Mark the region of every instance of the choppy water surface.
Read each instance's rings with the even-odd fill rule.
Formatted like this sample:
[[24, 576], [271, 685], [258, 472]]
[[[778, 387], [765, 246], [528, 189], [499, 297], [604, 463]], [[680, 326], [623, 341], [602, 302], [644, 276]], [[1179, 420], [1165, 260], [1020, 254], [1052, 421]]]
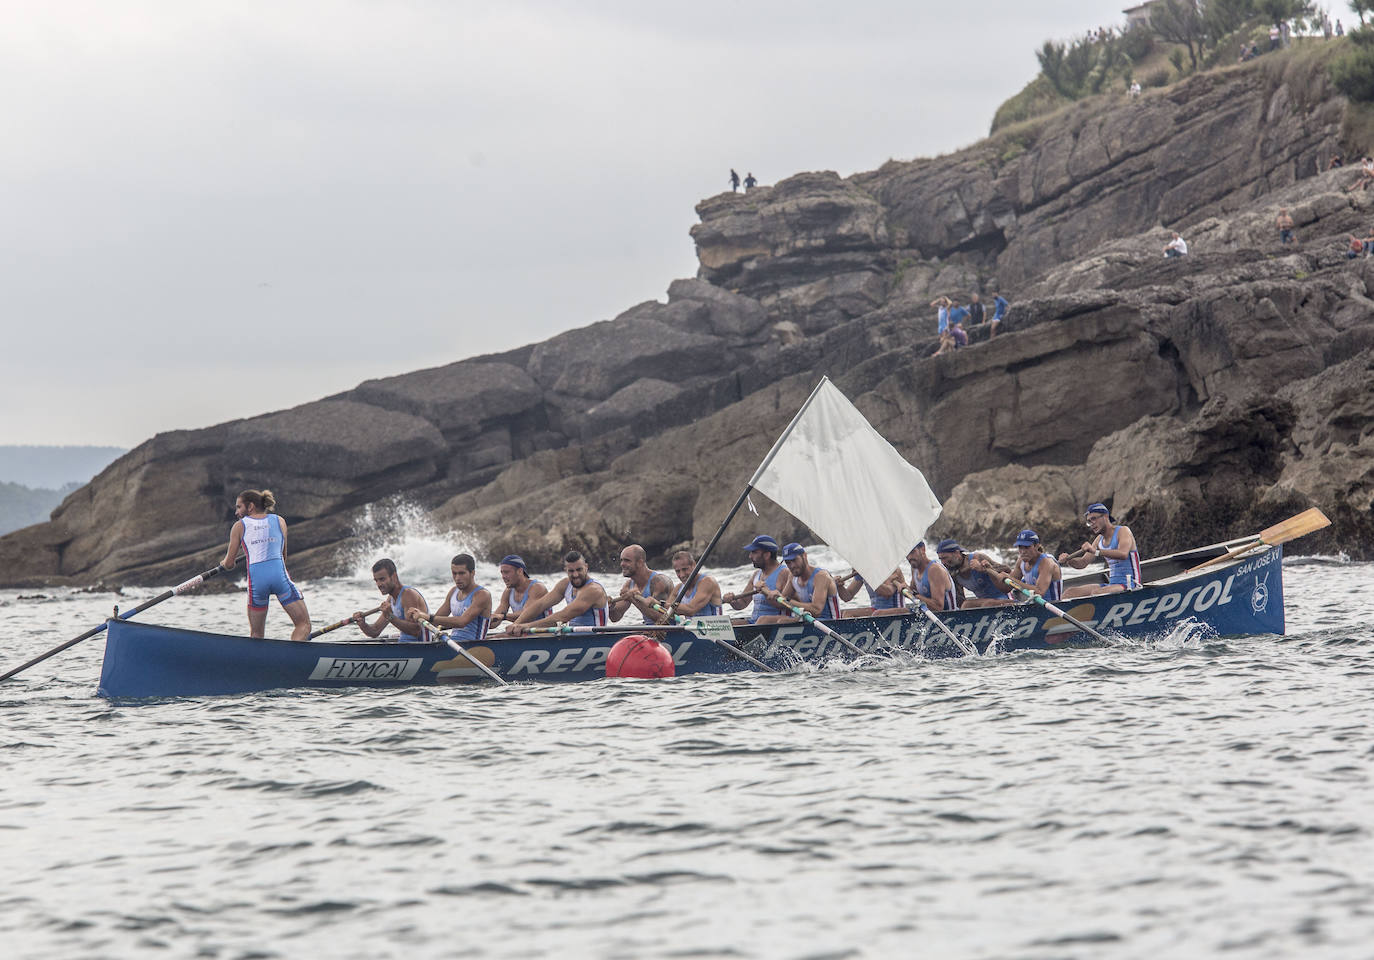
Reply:
[[[1290, 636], [1221, 641], [1176, 636], [1121, 647], [930, 663], [885, 661], [802, 674], [558, 685], [304, 692], [116, 706], [93, 697], [103, 643], [96, 638], [0, 686], [0, 953], [17, 957], [904, 957], [1374, 957], [1374, 845], [1371, 834], [1374, 565], [1300, 559], [1285, 564]], [[155, 592], [121, 596], [59, 592], [41, 600], [0, 593], [0, 665], [11, 666]], [[175, 598], [143, 615], [152, 621], [242, 632], [241, 594]], [[362, 577], [304, 585], [313, 615], [322, 623], [376, 601]], [[447, 547], [407, 558], [427, 596], [441, 599]], [[285, 637], [288, 621], [274, 607], [268, 632]]]

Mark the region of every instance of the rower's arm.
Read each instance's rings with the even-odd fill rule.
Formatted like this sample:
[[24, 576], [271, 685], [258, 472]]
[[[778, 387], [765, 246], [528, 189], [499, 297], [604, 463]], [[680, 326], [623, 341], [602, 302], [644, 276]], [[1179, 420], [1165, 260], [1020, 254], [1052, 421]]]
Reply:
[[[428, 607], [422, 596], [415, 589], [407, 587], [403, 590], [400, 599], [401, 610], [406, 611], [417, 608], [428, 615]], [[403, 634], [420, 635], [422, 631], [421, 622], [405, 618], [392, 618], [389, 608], [383, 611], [384, 618], [389, 618]]]
[[853, 599], [864, 585], [863, 578], [856, 573], [852, 573], [848, 576], [841, 578], [836, 582], [836, 588], [837, 594], [841, 601], [847, 602]]
[[1033, 585], [1035, 591], [1043, 597], [1049, 589], [1061, 571], [1056, 561], [1046, 555], [1047, 562], [1042, 565], [1036, 581]]
[[512, 588], [506, 587], [503, 591], [498, 605], [492, 614], [492, 621], [493, 625], [504, 619], [509, 609], [509, 604]]
[[737, 610], [743, 609], [752, 602], [752, 596], [757, 587], [756, 580], [758, 576], [756, 572], [750, 579], [745, 592], [737, 595], [732, 593], [722, 596], [722, 602]]
[[684, 601], [676, 607], [676, 612], [682, 616], [694, 616], [709, 604], [721, 602], [720, 589], [718, 584], [712, 577], [702, 576], [698, 579], [695, 595], [692, 599]]
[[241, 547], [244, 530], [244, 526], [241, 519], [236, 521], [232, 527], [229, 542], [226, 553], [221, 565], [226, 571], [234, 567], [237, 555]]
[[1136, 549], [1134, 538], [1128, 527], [1118, 527], [1119, 533], [1117, 539], [1118, 547], [1114, 549], [1098, 549], [1096, 553], [1105, 558], [1118, 561], [1127, 559], [1131, 551]]
[[931, 596], [925, 600], [932, 610], [939, 611], [945, 610], [945, 599], [946, 593], [953, 590], [953, 582], [947, 570], [940, 566], [934, 566], [930, 573], [930, 582]]
[[353, 621], [364, 634], [370, 638], [377, 638], [385, 628], [391, 617], [390, 606], [388, 602], [381, 610], [379, 617], [374, 623], [368, 623], [363, 613], [355, 612], [352, 617]]
[[451, 616], [450, 603], [446, 600], [444, 607], [431, 618], [431, 622], [437, 626], [447, 629], [460, 628], [464, 627], [478, 618], [488, 616], [491, 608], [491, 596], [488, 590], [483, 589], [478, 591], [465, 611], [461, 615]]
[[894, 571], [892, 575], [875, 589], [875, 594], [884, 597], [889, 597], [900, 593], [901, 589], [905, 586], [905, 579], [899, 569]]
[[[550, 626], [569, 621], [606, 602], [606, 595], [603, 587], [595, 583], [586, 583], [577, 593], [569, 604], [565, 605], [563, 609], [546, 619], [551, 621]], [[542, 621], [535, 624], [542, 625]]]
[[[552, 625], [555, 621], [550, 617], [539, 617], [549, 609], [545, 603], [535, 603], [532, 596], [526, 603], [523, 609], [513, 625], [535, 625], [539, 626]], [[568, 581], [566, 577], [557, 583], [551, 592], [556, 596], [561, 595], [568, 585]]]
[[820, 617], [825, 609], [829, 598], [835, 591], [835, 585], [834, 578], [826, 571], [819, 571], [815, 579], [815, 585], [811, 600], [807, 602], [798, 602], [796, 606], [815, 617]]

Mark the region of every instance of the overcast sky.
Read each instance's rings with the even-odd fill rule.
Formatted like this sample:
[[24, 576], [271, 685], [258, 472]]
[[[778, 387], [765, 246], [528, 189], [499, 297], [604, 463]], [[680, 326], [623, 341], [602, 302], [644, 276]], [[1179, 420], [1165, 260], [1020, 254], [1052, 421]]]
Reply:
[[697, 270], [690, 230], [697, 201], [724, 189], [730, 167], [770, 183], [802, 170], [833, 169], [845, 175], [900, 159], [944, 153], [985, 136], [994, 109], [1034, 75], [1039, 43], [1122, 21], [1121, 2], [990, 0], [945, 3], [857, 0], [841, 3], [603, 0], [296, 2], [0, 2], [0, 98], [7, 127], [0, 157], [1, 280], [7, 337], [0, 358], [0, 443], [137, 444], [158, 431], [201, 426], [290, 406], [384, 376], [528, 343], [617, 314]]

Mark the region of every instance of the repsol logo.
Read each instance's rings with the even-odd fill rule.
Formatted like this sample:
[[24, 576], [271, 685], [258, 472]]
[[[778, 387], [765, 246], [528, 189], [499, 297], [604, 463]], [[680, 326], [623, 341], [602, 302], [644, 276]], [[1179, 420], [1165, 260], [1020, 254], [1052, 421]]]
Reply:
[[[509, 677], [521, 675], [545, 675], [565, 673], [577, 673], [587, 670], [603, 668], [611, 648], [609, 645], [584, 647], [564, 647], [555, 651], [531, 649], [521, 652], [512, 667], [504, 674]], [[681, 666], [694, 641], [684, 641], [674, 650], [670, 644], [664, 644], [672, 652], [676, 666]]]
[[424, 661], [420, 658], [382, 659], [353, 659], [321, 657], [310, 676], [310, 680], [389, 681], [409, 681], [415, 677]]

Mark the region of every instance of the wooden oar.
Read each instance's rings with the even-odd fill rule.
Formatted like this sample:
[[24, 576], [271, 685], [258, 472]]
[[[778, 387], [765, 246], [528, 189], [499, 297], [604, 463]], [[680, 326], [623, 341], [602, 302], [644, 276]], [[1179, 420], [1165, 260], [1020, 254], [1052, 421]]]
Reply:
[[493, 680], [504, 686], [510, 685], [508, 681], [501, 677], [493, 670], [470, 653], [459, 643], [450, 636], [441, 632], [426, 618], [420, 619], [422, 631], [432, 637], [437, 637], [462, 656]]
[[1249, 542], [1233, 549], [1221, 556], [1211, 559], [1186, 570], [1185, 574], [1223, 563], [1257, 547], [1262, 544], [1272, 546], [1281, 544], [1329, 526], [1331, 522], [1319, 508], [1314, 507], [1264, 530]]
[[691, 632], [698, 636], [702, 636], [731, 653], [743, 659], [765, 672], [773, 673], [777, 671], [733, 644], [704, 632], [698, 632], [690, 629], [690, 619], [671, 612], [659, 601], [651, 597], [647, 600], [659, 613], [669, 613], [672, 625], [678, 626]]
[[813, 615], [797, 606], [792, 605], [779, 596], [775, 603], [789, 610], [805, 622], [814, 626], [826, 636], [835, 640], [860, 656], [867, 655], [867, 652], [823, 623], [816, 619]]
[[1056, 616], [1061, 618], [1078, 629], [1092, 636], [1104, 644], [1110, 645], [1111, 641], [1094, 629], [1073, 617], [1054, 604], [1048, 601], [1032, 588], [1009, 577], [1002, 577], [1001, 580], [1012, 589]]
[[[344, 627], [354, 622], [351, 616], [314, 631], [309, 634], [307, 639], [312, 640], [322, 635]], [[363, 612], [365, 617], [373, 614], [378, 613], [388, 605], [389, 601], [384, 601], [376, 607]]]
[[[172, 597], [195, 588], [205, 581], [225, 571], [221, 565], [216, 566], [119, 615], [119, 619], [127, 619], [147, 609]], [[0, 676], [2, 682], [35, 665], [69, 648], [106, 630], [108, 621], [38, 656]]]
[[937, 614], [908, 587], [902, 587], [902, 594], [914, 601], [928, 619], [948, 637], [952, 640], [958, 649], [967, 656], [978, 657], [978, 651], [971, 641], [957, 634], [939, 618]]

